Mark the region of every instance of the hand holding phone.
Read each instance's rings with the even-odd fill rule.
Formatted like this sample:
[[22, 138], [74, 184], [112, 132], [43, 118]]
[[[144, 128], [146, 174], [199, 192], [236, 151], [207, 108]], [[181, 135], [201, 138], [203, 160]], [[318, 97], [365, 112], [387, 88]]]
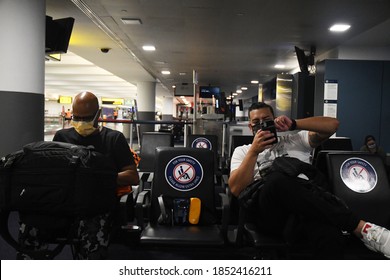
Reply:
[[270, 144], [275, 144], [278, 142], [277, 133], [274, 121], [272, 120], [264, 120], [252, 126], [253, 135], [255, 135], [260, 128], [262, 130], [265, 131], [267, 130], [274, 134], [275, 140]]

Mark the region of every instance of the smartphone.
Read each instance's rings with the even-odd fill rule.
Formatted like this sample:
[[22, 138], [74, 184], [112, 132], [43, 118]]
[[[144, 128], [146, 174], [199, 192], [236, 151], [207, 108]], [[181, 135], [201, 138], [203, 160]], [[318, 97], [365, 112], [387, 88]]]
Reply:
[[278, 141], [276, 129], [275, 125], [273, 120], [266, 120], [268, 121], [263, 121], [253, 126], [252, 127], [253, 134], [254, 136], [259, 129], [264, 130], [268, 130], [274, 134], [275, 140], [275, 141], [270, 144], [276, 144]]

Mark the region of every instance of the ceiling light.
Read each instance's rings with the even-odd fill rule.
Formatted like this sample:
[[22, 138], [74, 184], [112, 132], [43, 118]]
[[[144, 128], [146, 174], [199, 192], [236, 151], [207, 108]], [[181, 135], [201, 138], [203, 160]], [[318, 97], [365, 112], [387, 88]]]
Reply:
[[247, 90], [249, 88], [245, 87], [241, 87], [241, 90]]
[[143, 50], [148, 51], [155, 51], [156, 50], [155, 46], [151, 45], [145, 45], [141, 48], [143, 48]]
[[274, 67], [278, 69], [284, 69], [285, 67], [285, 65], [280, 64], [276, 64]]
[[173, 85], [172, 88], [176, 88], [176, 85]]
[[335, 32], [343, 32], [349, 29], [351, 26], [347, 24], [335, 24], [329, 28], [330, 31]]
[[252, 80], [251, 83], [254, 84], [258, 84], [260, 82], [256, 80]]
[[165, 75], [169, 75], [170, 73], [171, 72], [167, 70], [163, 70], [162, 72], [161, 70], [161, 74]]
[[242, 90], [236, 90], [236, 93], [242, 93]]
[[142, 21], [140, 19], [136, 18], [121, 18], [121, 22], [122, 20], [123, 24], [130, 25], [138, 25], [142, 24]]
[[186, 74], [186, 72], [180, 72], [179, 75], [181, 76], [185, 76]]

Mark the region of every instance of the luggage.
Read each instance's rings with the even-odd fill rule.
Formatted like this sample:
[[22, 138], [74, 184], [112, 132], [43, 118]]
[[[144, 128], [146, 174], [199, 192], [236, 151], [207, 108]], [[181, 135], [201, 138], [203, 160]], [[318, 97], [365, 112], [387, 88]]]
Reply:
[[80, 215], [90, 215], [107, 212], [112, 209], [116, 201], [115, 189], [117, 173], [112, 162], [105, 156], [95, 151], [92, 146], [87, 147], [58, 142], [41, 141], [25, 145], [21, 150], [3, 157], [0, 162], [0, 209], [11, 211], [18, 211], [23, 213], [64, 217], [72, 217]]
[[[110, 159], [102, 154], [95, 151], [92, 146], [88, 147], [65, 143], [40, 141], [25, 145], [21, 150], [1, 158], [0, 163], [0, 234], [6, 242], [16, 249], [20, 253], [24, 253], [35, 259], [53, 259], [68, 243], [75, 248], [79, 247], [74, 239], [78, 225], [77, 218], [95, 215], [113, 210], [117, 201], [116, 194], [116, 183], [117, 173], [114, 165]], [[11, 211], [18, 211], [20, 216], [24, 223], [43, 229], [47, 232], [48, 241], [52, 240], [57, 244], [53, 249], [35, 250], [22, 247], [10, 232], [8, 222]], [[77, 255], [74, 250], [74, 257]]]

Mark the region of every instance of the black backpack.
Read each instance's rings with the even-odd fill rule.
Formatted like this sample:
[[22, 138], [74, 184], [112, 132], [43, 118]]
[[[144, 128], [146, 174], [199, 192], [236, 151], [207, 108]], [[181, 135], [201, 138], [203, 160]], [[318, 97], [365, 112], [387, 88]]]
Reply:
[[24, 222], [37, 227], [54, 231], [63, 228], [69, 230], [76, 219], [81, 216], [91, 216], [110, 211], [114, 209], [116, 201], [116, 183], [117, 173], [113, 163], [108, 157], [94, 150], [93, 146], [88, 147], [66, 143], [58, 142], [41, 141], [25, 145], [22, 150], [7, 155], [0, 160], [0, 233], [7, 242], [19, 250], [17, 243], [10, 236], [8, 228], [8, 218], [11, 211], [18, 211]]
[[116, 200], [115, 192], [117, 172], [109, 158], [94, 150], [92, 146], [88, 147], [60, 142], [41, 141], [25, 145], [21, 150], [3, 157], [0, 162], [0, 209], [38, 214], [61, 216], [89, 215], [106, 212], [112, 208]]

